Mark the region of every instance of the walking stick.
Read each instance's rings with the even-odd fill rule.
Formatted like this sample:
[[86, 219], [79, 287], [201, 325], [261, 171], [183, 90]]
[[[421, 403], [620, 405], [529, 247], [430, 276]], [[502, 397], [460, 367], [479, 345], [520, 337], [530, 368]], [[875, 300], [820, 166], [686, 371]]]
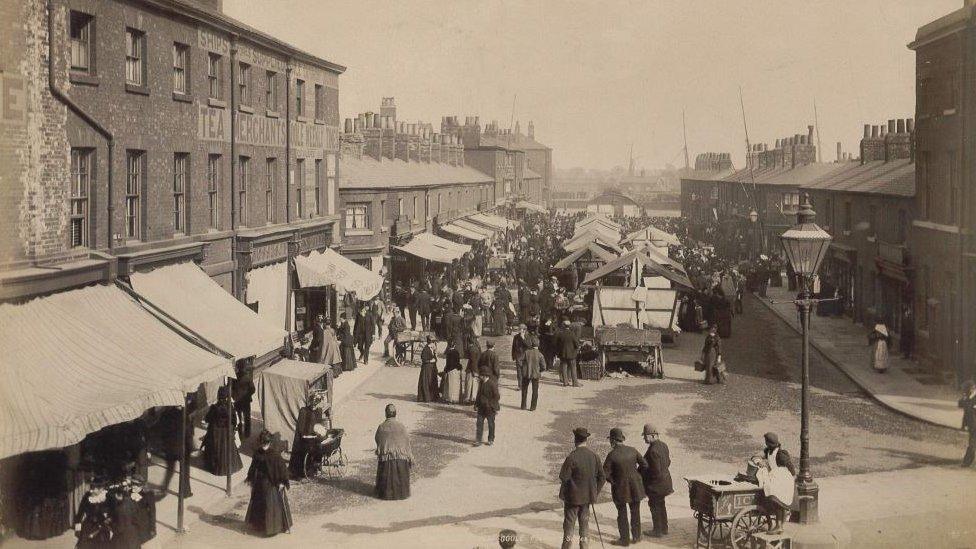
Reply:
[[590, 505], [596, 527], [597, 527], [598, 534], [602, 548], [605, 549], [604, 540], [603, 542], [602, 532], [599, 524], [597, 515], [594, 504], [591, 501]]

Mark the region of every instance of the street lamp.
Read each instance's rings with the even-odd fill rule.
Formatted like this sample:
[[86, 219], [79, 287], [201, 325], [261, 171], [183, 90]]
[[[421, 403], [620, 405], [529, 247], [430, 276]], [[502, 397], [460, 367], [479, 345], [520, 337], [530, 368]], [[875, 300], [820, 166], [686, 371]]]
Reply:
[[805, 194], [797, 216], [797, 224], [786, 231], [781, 237], [784, 250], [793, 269], [800, 277], [800, 292], [794, 302], [799, 311], [802, 329], [802, 367], [800, 457], [800, 469], [796, 481], [799, 504], [799, 518], [802, 525], [818, 522], [818, 510], [817, 506], [818, 488], [812, 477], [809, 467], [809, 327], [812, 307], [818, 300], [811, 298], [810, 287], [831, 241], [831, 236], [814, 222], [815, 214], [809, 202], [809, 197]]

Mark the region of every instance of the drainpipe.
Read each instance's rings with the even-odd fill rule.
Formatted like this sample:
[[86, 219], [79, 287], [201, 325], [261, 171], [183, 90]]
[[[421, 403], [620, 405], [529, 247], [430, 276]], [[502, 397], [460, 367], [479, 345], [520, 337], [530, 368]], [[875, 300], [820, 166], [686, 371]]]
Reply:
[[290, 95], [291, 87], [291, 78], [292, 68], [289, 60], [289, 64], [286, 68], [286, 101], [285, 118], [286, 130], [285, 135], [286, 139], [285, 146], [285, 165], [286, 169], [285, 188], [286, 210], [286, 223], [290, 223], [290, 202], [291, 198], [290, 191], [291, 176], [290, 161], [291, 150], [290, 143], [290, 111], [291, 99]]
[[245, 275], [239, 269], [239, 264], [237, 260], [237, 233], [238, 225], [237, 212], [238, 208], [237, 183], [236, 127], [237, 121], [238, 100], [236, 92], [237, 62], [237, 35], [230, 35], [230, 97], [229, 106], [231, 110], [230, 123], [230, 140], [231, 172], [230, 176], [231, 210], [231, 255], [234, 271], [232, 282], [233, 295], [239, 300], [243, 300], [244, 296], [241, 282]]
[[[87, 113], [58, 87], [55, 82], [54, 66], [55, 62], [53, 42], [54, 32], [54, 9], [53, 0], [47, 0], [48, 28], [48, 68], [49, 88], [52, 95], [107, 140], [107, 220], [106, 225], [107, 231], [108, 249], [113, 250], [113, 232], [112, 228], [114, 215], [113, 186], [113, 167], [114, 135], [104, 126]], [[93, 234], [90, 247], [97, 248], [97, 234]]]

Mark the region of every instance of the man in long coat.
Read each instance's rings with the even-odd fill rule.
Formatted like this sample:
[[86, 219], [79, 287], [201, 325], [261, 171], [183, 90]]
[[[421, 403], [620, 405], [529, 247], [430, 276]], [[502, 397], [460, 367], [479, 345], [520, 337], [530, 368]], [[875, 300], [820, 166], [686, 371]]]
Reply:
[[561, 367], [560, 376], [565, 387], [571, 382], [574, 387], [579, 386], [577, 378], [576, 363], [577, 354], [580, 347], [580, 343], [574, 331], [570, 329], [570, 324], [569, 320], [564, 320], [564, 325], [555, 335], [556, 350], [561, 362]]
[[453, 341], [456, 347], [461, 350], [465, 349], [463, 340], [464, 334], [463, 319], [456, 309], [453, 309], [445, 315], [445, 333], [447, 341]]
[[560, 483], [559, 497], [564, 503], [564, 512], [562, 549], [569, 549], [575, 537], [574, 531], [578, 521], [579, 547], [585, 549], [588, 541], [590, 508], [596, 500], [606, 481], [605, 473], [596, 454], [585, 446], [590, 434], [586, 428], [579, 427], [573, 430], [575, 449], [568, 455], [563, 464], [559, 475]]
[[963, 409], [963, 417], [962, 426], [969, 433], [967, 449], [961, 465], [964, 467], [970, 467], [976, 457], [976, 384], [970, 380], [963, 385], [964, 395], [958, 402], [958, 406]]
[[497, 382], [500, 376], [500, 370], [498, 357], [497, 353], [494, 349], [494, 343], [489, 340], [485, 342], [486, 350], [482, 352], [479, 358], [479, 374], [482, 376], [488, 376], [492, 378]]
[[425, 287], [422, 287], [416, 294], [414, 299], [417, 313], [419, 314], [421, 327], [425, 331], [430, 331], [431, 302], [431, 298], [430, 294]]
[[519, 326], [519, 332], [513, 338], [511, 350], [511, 355], [516, 368], [518, 385], [520, 390], [522, 387], [522, 381], [523, 377], [522, 373], [524, 368], [524, 359], [525, 353], [528, 347], [526, 326], [523, 324]]
[[648, 448], [644, 456], [648, 466], [643, 475], [644, 487], [647, 496], [652, 519], [653, 530], [647, 533], [652, 537], [660, 537], [668, 535], [668, 520], [665, 502], [665, 498], [674, 491], [669, 469], [670, 459], [668, 445], [659, 439], [659, 433], [656, 427], [649, 423], [643, 427], [643, 438], [648, 444]]
[[[620, 428], [611, 428], [609, 438], [612, 448], [603, 465], [604, 470], [611, 487], [613, 500], [617, 509], [617, 522], [620, 538], [616, 545], [627, 546], [631, 543], [640, 541], [641, 535], [640, 502], [645, 497], [642, 476], [648, 465], [643, 456], [634, 448], [624, 444], [625, 436]], [[628, 524], [628, 507], [630, 519]]]

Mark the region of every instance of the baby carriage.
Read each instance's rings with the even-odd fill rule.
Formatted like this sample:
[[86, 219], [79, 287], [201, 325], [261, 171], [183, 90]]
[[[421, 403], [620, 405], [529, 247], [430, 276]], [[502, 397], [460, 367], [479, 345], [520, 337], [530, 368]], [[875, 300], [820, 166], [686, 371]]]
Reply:
[[344, 430], [340, 428], [331, 428], [326, 430], [324, 436], [317, 440], [317, 446], [306, 454], [303, 469], [305, 478], [310, 478], [321, 472], [327, 479], [339, 479], [344, 476], [347, 463], [346, 457], [341, 446]]

